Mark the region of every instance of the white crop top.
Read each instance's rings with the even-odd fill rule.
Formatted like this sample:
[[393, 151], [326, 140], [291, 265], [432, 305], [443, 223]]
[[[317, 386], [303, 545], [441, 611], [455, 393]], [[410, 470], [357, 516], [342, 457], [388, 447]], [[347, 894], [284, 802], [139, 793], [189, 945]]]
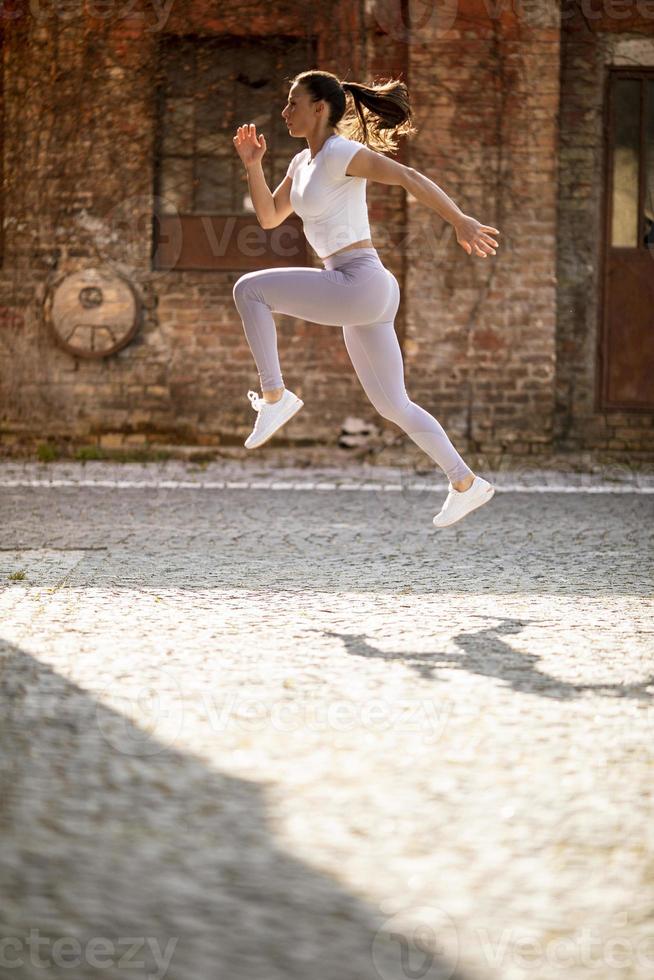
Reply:
[[325, 142], [312, 162], [309, 146], [292, 158], [286, 174], [292, 178], [290, 201], [295, 212], [302, 218], [305, 237], [321, 259], [348, 245], [371, 237], [366, 198], [366, 178], [346, 176], [347, 165], [364, 144], [333, 133]]

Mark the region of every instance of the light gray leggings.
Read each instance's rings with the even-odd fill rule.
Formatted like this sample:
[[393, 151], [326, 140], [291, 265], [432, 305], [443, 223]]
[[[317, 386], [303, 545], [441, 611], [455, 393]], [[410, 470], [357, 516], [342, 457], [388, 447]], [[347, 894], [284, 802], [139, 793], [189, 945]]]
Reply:
[[399, 285], [394, 275], [384, 267], [375, 248], [356, 248], [323, 260], [326, 269], [303, 267], [274, 268], [243, 274], [233, 287], [234, 302], [242, 319], [246, 337], [257, 366], [262, 391], [280, 388], [284, 385], [278, 356], [276, 328], [272, 313], [281, 313], [321, 325], [342, 326], [345, 345], [357, 375], [366, 394], [380, 415], [396, 424], [443, 469], [451, 481], [458, 481], [473, 473], [455, 449], [442, 426], [432, 415], [410, 400], [405, 388], [403, 360], [394, 325], [400, 298]]

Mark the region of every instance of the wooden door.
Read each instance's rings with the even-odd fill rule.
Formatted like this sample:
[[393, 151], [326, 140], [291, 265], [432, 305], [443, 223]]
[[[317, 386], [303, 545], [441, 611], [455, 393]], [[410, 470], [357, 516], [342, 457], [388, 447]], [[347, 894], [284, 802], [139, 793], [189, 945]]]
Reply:
[[654, 411], [654, 68], [612, 69], [608, 72], [605, 134], [606, 166], [603, 298], [599, 353], [600, 361], [600, 408]]

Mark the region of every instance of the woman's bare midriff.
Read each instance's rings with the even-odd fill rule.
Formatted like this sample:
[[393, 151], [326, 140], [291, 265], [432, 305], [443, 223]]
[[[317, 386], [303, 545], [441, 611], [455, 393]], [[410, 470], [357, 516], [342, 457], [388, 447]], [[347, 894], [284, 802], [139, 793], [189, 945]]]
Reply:
[[337, 252], [333, 253], [329, 256], [323, 258], [328, 258], [356, 248], [370, 247], [374, 247], [372, 242], [370, 239], [366, 239], [347, 246]]

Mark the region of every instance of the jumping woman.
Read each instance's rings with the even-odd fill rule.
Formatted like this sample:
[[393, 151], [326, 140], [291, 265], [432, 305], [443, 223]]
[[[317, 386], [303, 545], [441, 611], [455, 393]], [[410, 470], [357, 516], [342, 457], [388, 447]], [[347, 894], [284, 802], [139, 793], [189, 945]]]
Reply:
[[[495, 488], [468, 467], [435, 417], [410, 400], [405, 389], [403, 360], [394, 325], [400, 297], [398, 281], [383, 264], [371, 240], [366, 200], [366, 180], [402, 187], [453, 224], [458, 242], [470, 256], [496, 254], [498, 230], [467, 215], [434, 183], [413, 168], [402, 165], [379, 152], [398, 149], [392, 134], [415, 134], [406, 84], [396, 80], [370, 86], [353, 82], [341, 82], [330, 71], [310, 70], [295, 76], [282, 115], [292, 136], [306, 139], [308, 146], [291, 159], [286, 175], [273, 194], [268, 187], [260, 164], [267, 148], [264, 134], [257, 136], [254, 124], [239, 126], [233, 143], [246, 169], [252, 202], [261, 227], [274, 229], [295, 211], [301, 218], [305, 235], [325, 269], [302, 267], [275, 268], [243, 274], [234, 285], [233, 295], [258, 372], [263, 397], [251, 390], [247, 394], [258, 416], [244, 447], [251, 449], [261, 446], [302, 408], [304, 402], [284, 386], [278, 355], [276, 328], [272, 313], [281, 313], [319, 324], [342, 327], [345, 346], [364, 391], [381, 416], [394, 422], [443, 469], [449, 480], [447, 499], [433, 521], [436, 527], [449, 526], [492, 498]], [[346, 114], [346, 92], [354, 102]], [[345, 134], [336, 130], [342, 119]]]

